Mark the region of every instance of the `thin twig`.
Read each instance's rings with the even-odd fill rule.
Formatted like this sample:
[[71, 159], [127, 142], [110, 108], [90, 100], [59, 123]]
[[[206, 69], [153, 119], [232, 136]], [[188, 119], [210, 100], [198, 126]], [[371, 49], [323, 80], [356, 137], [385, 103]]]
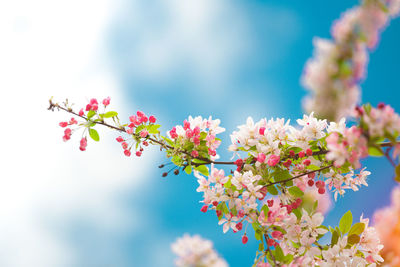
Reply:
[[264, 235], [266, 242], [266, 251], [270, 253], [268, 254], [270, 254], [275, 266], [281, 266], [279, 265], [278, 265], [274, 256], [272, 253], [272, 252], [269, 247], [268, 242], [268, 238], [269, 240], [268, 234], [265, 233]]
[[306, 175], [317, 172], [333, 167], [333, 164], [330, 164], [330, 165], [323, 167], [319, 169], [308, 172], [298, 175], [295, 176], [284, 180], [271, 183], [267, 184], [266, 187], [273, 185], [287, 182], [301, 177], [305, 175]]

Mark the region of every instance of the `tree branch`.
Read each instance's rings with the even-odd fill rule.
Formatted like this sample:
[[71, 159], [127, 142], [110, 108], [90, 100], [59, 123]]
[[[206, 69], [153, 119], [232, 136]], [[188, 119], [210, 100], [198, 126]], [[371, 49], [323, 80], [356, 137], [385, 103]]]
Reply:
[[305, 175], [306, 175], [317, 172], [333, 167], [333, 164], [330, 164], [330, 165], [323, 167], [319, 169], [308, 172], [301, 174], [295, 176], [284, 180], [271, 183], [267, 184], [266, 187], [273, 185], [287, 182], [301, 177]]
[[272, 253], [272, 252], [269, 247], [268, 242], [268, 238], [269, 240], [268, 233], [267, 235], [265, 232], [264, 237], [266, 241], [266, 251], [270, 254], [275, 266], [281, 266], [279, 265], [278, 265], [274, 256]]

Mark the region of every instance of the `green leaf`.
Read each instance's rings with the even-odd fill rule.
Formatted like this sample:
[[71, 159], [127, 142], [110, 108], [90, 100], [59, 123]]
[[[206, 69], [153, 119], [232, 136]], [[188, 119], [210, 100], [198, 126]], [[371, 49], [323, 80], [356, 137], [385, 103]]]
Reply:
[[162, 126], [160, 125], [155, 124], [148, 127], [148, 129], [149, 133], [152, 134], [157, 134], [161, 131], [157, 130]]
[[336, 230], [332, 232], [331, 242], [331, 246], [335, 245], [336, 244], [337, 244], [339, 237], [339, 235], [337, 231]]
[[284, 254], [282, 248], [280, 246], [276, 246], [275, 249], [275, 257], [277, 261], [284, 261]]
[[287, 254], [284, 258], [284, 262], [287, 264], [291, 263], [293, 260], [294, 256], [291, 254]]
[[91, 138], [95, 141], [99, 141], [99, 135], [97, 131], [95, 129], [89, 128], [89, 134]]
[[142, 131], [146, 126], [142, 124], [143, 125], [139, 125], [135, 130], [135, 133], [137, 134], [141, 133], [139, 132]]
[[313, 212], [317, 210], [318, 206], [318, 201], [317, 199], [314, 203], [313, 208]]
[[232, 184], [230, 178], [224, 185], [225, 188], [230, 188]]
[[209, 176], [209, 172], [207, 167], [205, 165], [202, 165], [195, 167], [195, 170], [199, 171], [199, 172], [205, 176]]
[[300, 218], [301, 220], [302, 215], [301, 210], [300, 212], [299, 208], [295, 209], [291, 212], [293, 212], [299, 220]]
[[267, 205], [263, 205], [261, 209], [263, 212], [264, 210], [264, 215], [266, 215], [267, 217], [269, 209]]
[[304, 195], [304, 192], [296, 186], [292, 186], [294, 187], [290, 187], [288, 190], [291, 195], [295, 197], [300, 197]]
[[380, 157], [384, 155], [384, 154], [381, 148], [379, 147], [373, 146], [369, 146], [368, 148], [368, 152], [370, 156], [376, 157]]
[[184, 167], [186, 168], [184, 169], [187, 174], [191, 174], [192, 172], [192, 167], [188, 165], [189, 166]]
[[257, 229], [255, 232], [255, 236], [256, 240], [262, 240], [262, 234], [261, 230]]
[[349, 235], [348, 238], [347, 242], [351, 245], [356, 244], [360, 242], [360, 236], [355, 234], [351, 234], [353, 235]]
[[359, 235], [363, 232], [365, 228], [365, 224], [363, 223], [355, 223], [351, 228], [348, 234], [349, 236], [354, 234]]
[[87, 114], [87, 119], [89, 119], [93, 117], [96, 113], [94, 110], [90, 110]]
[[340, 231], [344, 234], [348, 232], [349, 232], [350, 229], [352, 224], [353, 218], [351, 211], [347, 211], [342, 217], [339, 223], [339, 227]]
[[289, 172], [288, 170], [278, 170], [280, 171], [276, 171], [272, 173], [272, 175], [274, 178], [275, 182], [283, 181], [284, 180], [288, 179], [292, 177]]
[[268, 186], [267, 188], [269, 193], [272, 195], [278, 195], [278, 191], [275, 186]]
[[364, 111], [368, 114], [369, 114], [372, 108], [371, 104], [369, 103], [363, 105]]
[[104, 114], [103, 115], [104, 118], [110, 118], [118, 116], [118, 113], [114, 111], [109, 111]]

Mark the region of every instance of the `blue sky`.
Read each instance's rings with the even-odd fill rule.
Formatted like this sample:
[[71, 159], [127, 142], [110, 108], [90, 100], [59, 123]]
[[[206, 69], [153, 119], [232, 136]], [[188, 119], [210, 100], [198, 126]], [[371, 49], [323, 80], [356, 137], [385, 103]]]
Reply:
[[[167, 159], [155, 149], [147, 151], [141, 159], [125, 157], [114, 140], [114, 134], [103, 131], [101, 144], [90, 142], [86, 153], [78, 152], [78, 137], [66, 144], [61, 141], [62, 131], [57, 127], [58, 121], [68, 119], [63, 115], [46, 111], [48, 97], [53, 96], [59, 100], [68, 97], [79, 106], [90, 98], [111, 96], [113, 105], [124, 119], [139, 109], [157, 116], [165, 131], [192, 115], [212, 116], [221, 120], [226, 132], [222, 134], [221, 157], [228, 159], [229, 134], [249, 116], [258, 119], [265, 117], [282, 117], [294, 120], [302, 116], [301, 100], [306, 93], [299, 83], [305, 62], [312, 54], [312, 40], [315, 36], [328, 37], [331, 23], [358, 1], [299, 1], [155, 0], [72, 0], [68, 2], [49, 0], [17, 0], [0, 3], [0, 34], [8, 41], [0, 43], [0, 88], [7, 88], [1, 108], [2, 114], [14, 114], [3, 118], [4, 125], [15, 125], [15, 118], [24, 123], [22, 131], [2, 131], [1, 146], [6, 157], [0, 177], [0, 211], [3, 216], [0, 222], [0, 265], [8, 267], [132, 266], [136, 267], [173, 266], [173, 256], [169, 246], [178, 237], [185, 233], [198, 234], [210, 239], [231, 266], [251, 266], [257, 245], [251, 238], [246, 246], [242, 245], [238, 234], [223, 234], [213, 213], [200, 213], [201, 194], [196, 192], [197, 182], [193, 177], [184, 174], [162, 178], [158, 165]], [[383, 33], [378, 49], [371, 53], [368, 78], [362, 85], [364, 102], [387, 102], [400, 111], [398, 72], [399, 68], [400, 18]], [[341, 215], [350, 208], [357, 217], [362, 213], [371, 217], [373, 210], [389, 203], [389, 192], [394, 184], [391, 166], [384, 159], [370, 159], [364, 162], [372, 172], [368, 187], [339, 199], [334, 210], [327, 217], [327, 224], [336, 224]], [[41, 122], [38, 130], [38, 117]]]

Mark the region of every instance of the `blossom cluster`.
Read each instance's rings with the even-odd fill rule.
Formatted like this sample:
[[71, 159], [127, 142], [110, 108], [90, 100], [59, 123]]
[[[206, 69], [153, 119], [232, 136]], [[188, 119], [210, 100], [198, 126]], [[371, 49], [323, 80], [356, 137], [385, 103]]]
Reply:
[[[300, 219], [293, 215], [283, 218], [280, 224], [287, 233], [281, 237], [279, 252], [275, 254], [282, 254], [280, 257], [284, 263], [291, 259], [291, 266], [319, 266], [323, 267], [338, 266], [375, 266], [384, 260], [379, 254], [382, 246], [374, 228], [368, 226], [369, 220], [361, 217], [359, 222], [352, 225], [352, 217], [351, 213], [346, 213], [342, 218], [340, 224], [340, 228], [330, 230], [332, 234], [331, 243], [328, 245], [322, 245], [318, 243], [318, 239], [329, 231], [327, 228], [321, 225], [323, 217], [319, 212], [311, 216], [305, 211]], [[273, 266], [263, 254], [258, 260], [257, 267], [266, 267]]]
[[[367, 185], [366, 178], [370, 173], [363, 169], [358, 173], [353, 169], [361, 167], [350, 164], [352, 159], [348, 152], [333, 148], [333, 140], [338, 140], [337, 136], [350, 132], [353, 128], [347, 129], [344, 119], [337, 123], [333, 122], [329, 123], [325, 120], [319, 120], [311, 114], [297, 120], [298, 128], [292, 126], [282, 119], [270, 120], [263, 119], [256, 123], [249, 117], [246, 125], [239, 126], [239, 130], [231, 135], [232, 144], [229, 149], [236, 152], [241, 151], [249, 152], [249, 156], [246, 160], [246, 164], [239, 165], [246, 170], [251, 170], [256, 174], [265, 175], [265, 168], [274, 168], [289, 177], [288, 172], [293, 176], [303, 173], [307, 173], [292, 182], [304, 192], [306, 185], [317, 187], [320, 194], [325, 194], [325, 183], [328, 183], [330, 189], [334, 188], [335, 200], [338, 193], [343, 195], [345, 189], [351, 189], [355, 191], [362, 185]], [[352, 134], [352, 142], [336, 142], [337, 146], [347, 144], [346, 148], [361, 147], [354, 144], [361, 140]], [[335, 165], [318, 175], [314, 173], [308, 173], [328, 165], [333, 161]], [[319, 176], [327, 178], [326, 180], [318, 180]], [[252, 162], [256, 164], [247, 164]], [[282, 197], [288, 194], [283, 194]]]
[[394, 0], [383, 1], [379, 0], [363, 0], [361, 5], [353, 8], [345, 12], [340, 19], [335, 22], [332, 28], [333, 40], [329, 40], [317, 38], [314, 41], [315, 48], [314, 57], [307, 62], [302, 80], [304, 86], [312, 92], [312, 96], [306, 98], [304, 104], [305, 108], [307, 112], [315, 111], [318, 117], [326, 118], [336, 122], [341, 118], [351, 115], [360, 98], [359, 82], [365, 77], [366, 67], [368, 59], [368, 55], [367, 50], [375, 47], [378, 41], [380, 33], [390, 19], [400, 13], [400, 0]]
[[[238, 168], [228, 176], [223, 170], [211, 165], [210, 173], [205, 174], [194, 171], [199, 183], [198, 192], [203, 192], [203, 203], [202, 211], [214, 210], [218, 218], [219, 224], [223, 225], [223, 233], [231, 229], [235, 232], [241, 231], [245, 224], [250, 224], [256, 233], [256, 238], [262, 242], [257, 264], [263, 264], [262, 258], [266, 256], [262, 251], [266, 247], [272, 247], [282, 263], [290, 262], [298, 256], [306, 267], [310, 264], [322, 264], [326, 258], [327, 265], [331, 261], [329, 251], [340, 245], [322, 249], [316, 245], [321, 237], [328, 232], [328, 228], [321, 225], [323, 218], [321, 213], [316, 212], [316, 206], [308, 209], [303, 204], [303, 197], [306, 189], [315, 186], [319, 194], [326, 194], [326, 184], [335, 194], [335, 200], [338, 194], [343, 194], [345, 189], [351, 189], [357, 191], [359, 186], [367, 185], [366, 178], [370, 173], [364, 169], [357, 173], [348, 162], [346, 167], [333, 165], [331, 160], [327, 159], [328, 147], [326, 140], [332, 135], [347, 131], [344, 120], [337, 124], [315, 118], [312, 114], [296, 121], [299, 127], [294, 127], [282, 119], [272, 120], [263, 119], [255, 123], [252, 119], [248, 118], [246, 125], [238, 126], [239, 130], [231, 135], [232, 144], [229, 149], [239, 155], [247, 151], [246, 157], [237, 159], [235, 163]], [[377, 256], [380, 249], [379, 243], [373, 243], [365, 251], [359, 242], [353, 242], [351, 252], [356, 253], [362, 251], [364, 260], [372, 254], [373, 262], [382, 260]], [[246, 243], [248, 239], [246, 230], [242, 237], [242, 242]], [[282, 251], [281, 256], [278, 251]]]
[[386, 207], [375, 212], [373, 217], [374, 221], [374, 227], [375, 227], [379, 237], [383, 243], [384, 247], [381, 253], [382, 256], [385, 260], [385, 266], [400, 266], [400, 187], [398, 186], [393, 189], [391, 197], [392, 202], [390, 206]]
[[175, 261], [176, 267], [228, 267], [228, 265], [224, 259], [219, 256], [213, 247], [213, 242], [204, 239], [198, 235], [191, 236], [186, 233], [183, 237], [179, 238], [171, 245], [171, 249], [178, 257]]
[[[64, 142], [70, 140], [73, 132], [81, 128], [84, 128], [79, 148], [81, 151], [85, 151], [87, 146], [87, 133], [95, 141], [99, 141], [99, 134], [93, 127], [100, 123], [103, 125], [106, 119], [112, 119], [115, 125], [111, 127], [122, 132], [125, 137], [119, 136], [115, 139], [120, 143], [125, 155], [130, 157], [132, 148], [135, 144], [136, 156], [141, 157], [143, 150], [143, 146], [148, 146], [150, 141], [148, 140], [150, 136], [159, 134], [159, 129], [160, 125], [155, 124], [157, 119], [153, 116], [147, 116], [143, 111], [137, 111], [136, 115], [129, 116], [129, 123], [125, 124], [120, 124], [118, 117], [118, 113], [114, 111], [106, 111], [107, 106], [109, 106], [111, 100], [109, 96], [101, 101], [104, 109], [103, 112], [100, 112], [98, 99], [94, 98], [90, 99], [88, 104], [77, 113], [72, 113], [85, 120], [80, 123], [74, 118], [72, 118], [68, 121], [63, 121], [58, 124], [65, 129], [63, 138]], [[68, 111], [73, 112], [71, 107], [69, 107], [67, 102], [63, 104]], [[76, 128], [71, 129], [72, 125]]]
[[198, 157], [215, 159], [219, 158], [215, 150], [220, 146], [221, 140], [215, 136], [225, 131], [225, 129], [219, 126], [220, 124], [220, 119], [212, 120], [211, 115], [208, 119], [204, 119], [200, 116], [194, 117], [189, 116], [188, 120], [184, 120], [183, 125], [178, 125], [172, 128], [167, 134], [174, 144], [172, 145], [182, 148], [190, 154], [194, 158], [198, 158]]
[[[387, 106], [380, 105], [377, 109], [365, 106], [357, 110], [359, 124], [347, 128], [344, 119], [337, 123], [315, 118], [313, 113], [297, 120], [297, 125], [292, 125], [283, 119], [262, 119], [256, 123], [251, 117], [231, 135], [232, 144], [228, 147], [237, 159], [231, 162], [217, 162], [217, 149], [222, 142], [215, 136], [224, 131], [218, 120], [189, 117], [182, 125], [175, 126], [164, 136], [160, 133], [156, 118], [139, 111], [129, 118], [129, 123], [121, 124], [115, 111], [100, 112], [97, 102], [91, 99], [86, 110], [81, 110], [77, 115], [68, 105], [63, 109], [84, 119], [81, 123], [72, 120], [60, 123], [63, 128], [73, 125], [83, 128], [83, 137], [80, 143], [82, 150], [86, 149], [87, 143], [86, 132], [95, 142], [99, 140], [98, 132], [93, 129], [98, 123], [123, 133], [115, 139], [123, 146], [125, 155], [130, 156], [131, 149], [135, 145], [136, 155], [140, 156], [143, 150], [142, 146], [159, 145], [174, 165], [176, 175], [181, 167], [188, 173], [194, 172], [199, 184], [197, 191], [203, 193], [201, 212], [214, 211], [224, 233], [229, 231], [242, 232], [241, 243], [246, 244], [249, 239], [247, 228], [251, 226], [259, 243], [259, 249], [254, 263], [258, 266], [268, 266], [275, 263], [286, 264], [329, 266], [335, 261], [352, 259], [364, 265], [379, 263], [382, 259], [378, 256], [381, 246], [375, 230], [368, 226], [368, 222], [364, 219], [353, 225], [348, 213], [341, 220], [339, 227], [331, 228], [322, 225], [323, 217], [321, 206], [315, 194], [325, 198], [332, 190], [336, 201], [338, 194], [343, 195], [346, 189], [357, 191], [361, 185], [367, 185], [366, 178], [371, 173], [363, 169], [357, 171], [359, 159], [367, 154], [372, 139], [383, 132], [388, 139], [397, 138], [399, 117]], [[180, 257], [177, 262], [177, 266], [198, 266], [210, 264], [226, 264], [212, 251], [212, 246], [198, 237], [194, 238], [186, 236], [176, 244], [174, 250]], [[217, 168], [218, 164], [235, 165], [235, 169], [228, 173], [223, 169]], [[320, 243], [320, 239], [328, 234], [332, 235], [331, 243], [327, 245]], [[315, 196], [310, 198], [310, 191]], [[375, 123], [382, 126], [376, 128]]]
[[342, 119], [336, 128], [326, 139], [327, 147], [329, 151], [325, 158], [334, 161], [335, 166], [340, 167], [346, 164], [350, 164], [355, 168], [361, 167], [360, 159], [367, 157], [368, 155], [379, 156], [383, 156], [384, 152], [379, 145], [381, 141], [389, 140], [395, 148], [393, 155], [395, 158], [399, 153], [399, 146], [396, 141], [400, 135], [400, 116], [388, 105], [382, 103], [376, 108], [366, 105], [355, 108], [355, 117], [359, 123], [347, 129]]
[[152, 115], [148, 117], [145, 113], [141, 111], [137, 111], [136, 114], [129, 117], [129, 124], [122, 125], [126, 127], [125, 129], [126, 137], [120, 136], [116, 137], [116, 141], [120, 143], [125, 155], [128, 157], [131, 156], [131, 151], [133, 146], [135, 145], [135, 155], [139, 158], [144, 150], [143, 146], [148, 146], [149, 142], [148, 138], [149, 138], [151, 134], [158, 134], [160, 125], [155, 124], [156, 120], [156, 117]]

